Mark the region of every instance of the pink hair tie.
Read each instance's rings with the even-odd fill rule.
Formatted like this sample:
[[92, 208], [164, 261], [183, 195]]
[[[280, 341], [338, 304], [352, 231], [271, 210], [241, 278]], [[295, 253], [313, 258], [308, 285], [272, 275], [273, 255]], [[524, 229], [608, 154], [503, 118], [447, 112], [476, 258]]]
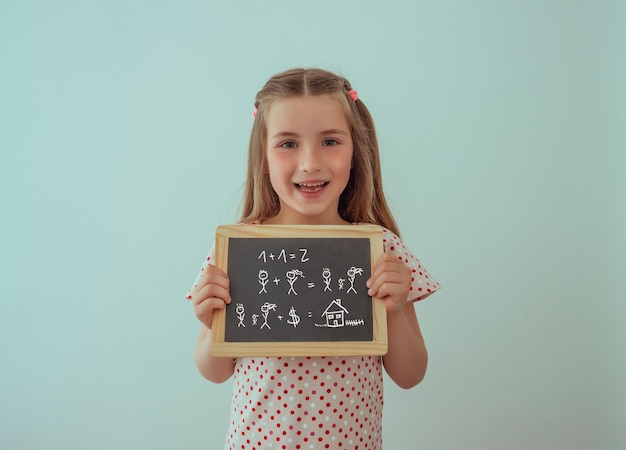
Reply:
[[253, 117], [256, 118], [258, 111], [259, 110], [255, 107], [253, 111]]
[[352, 89], [351, 88], [348, 92], [348, 93], [354, 103], [355, 102], [358, 100], [358, 94], [356, 90]]

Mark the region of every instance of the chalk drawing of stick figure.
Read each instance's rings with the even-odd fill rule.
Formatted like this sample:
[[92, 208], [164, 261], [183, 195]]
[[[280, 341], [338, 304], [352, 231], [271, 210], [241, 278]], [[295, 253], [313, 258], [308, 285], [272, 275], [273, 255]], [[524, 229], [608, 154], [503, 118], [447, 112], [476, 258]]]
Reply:
[[245, 312], [244, 305], [240, 303], [239, 302], [236, 306], [236, 313], [239, 320], [238, 327], [245, 327], [245, 325], [243, 322], [245, 316]]
[[262, 287], [263, 288], [259, 291], [259, 295], [260, 294], [264, 292], [267, 293], [266, 288], [267, 282], [268, 284], [268, 272], [265, 270], [260, 270], [258, 276], [258, 280]]
[[354, 282], [356, 274], [361, 275], [363, 274], [363, 268], [351, 267], [347, 272], [348, 277], [350, 282], [350, 286], [347, 291], [348, 294], [351, 290], [355, 293], [358, 293], [357, 292], [354, 287]]
[[267, 321], [269, 313], [270, 309], [271, 310], [275, 311], [277, 306], [276, 304], [268, 303], [270, 302], [266, 302], [261, 306], [261, 310], [264, 321], [260, 328], [263, 329], [265, 326], [269, 329], [271, 329]]
[[288, 294], [291, 294], [293, 292], [294, 295], [298, 295], [293, 286], [298, 277], [299, 276], [303, 278], [304, 278], [304, 275], [302, 271], [298, 269], [293, 269], [285, 273], [288, 281], [290, 285], [290, 290], [289, 288]]
[[325, 285], [324, 292], [333, 290], [330, 288], [331, 280], [331, 276], [330, 269], [326, 267], [324, 268], [323, 269], [322, 276], [324, 280]]

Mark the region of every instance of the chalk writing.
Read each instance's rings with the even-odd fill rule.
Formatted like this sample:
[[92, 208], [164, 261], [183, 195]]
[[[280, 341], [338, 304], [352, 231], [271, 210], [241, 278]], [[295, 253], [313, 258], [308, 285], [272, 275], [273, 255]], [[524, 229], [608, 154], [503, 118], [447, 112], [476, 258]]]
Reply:
[[295, 328], [300, 322], [300, 318], [297, 314], [295, 308], [292, 306], [289, 311], [289, 313], [290, 319], [286, 322], [290, 324]]
[[226, 307], [226, 321], [225, 340], [235, 342], [266, 340], [271, 341], [324, 341], [359, 340], [368, 341], [372, 340], [372, 300], [366, 293], [364, 274], [371, 269], [369, 239], [361, 238], [332, 238], [326, 239], [304, 238], [251, 238], [231, 239], [229, 243], [229, 273], [231, 297], [234, 302]]

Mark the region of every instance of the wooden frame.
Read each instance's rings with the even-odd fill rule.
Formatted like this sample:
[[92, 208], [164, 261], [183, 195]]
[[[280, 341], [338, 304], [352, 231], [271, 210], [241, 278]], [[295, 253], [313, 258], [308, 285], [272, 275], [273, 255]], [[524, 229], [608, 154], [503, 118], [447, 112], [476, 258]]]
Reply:
[[[371, 330], [372, 340], [360, 341], [345, 340], [333, 341], [288, 341], [230, 342], [226, 340], [226, 310], [217, 310], [213, 319], [212, 334], [212, 352], [215, 356], [226, 357], [265, 356], [338, 356], [361, 355], [384, 355], [387, 351], [387, 331], [386, 310], [383, 302], [367, 296], [371, 301], [372, 315]], [[370, 271], [383, 252], [382, 233], [380, 227], [372, 225], [322, 225], [318, 226], [300, 225], [295, 226], [273, 225], [231, 225], [218, 227], [216, 234], [215, 255], [216, 265], [228, 274], [229, 242], [234, 238], [369, 238]], [[238, 299], [233, 298], [231, 304], [226, 308], [235, 308]], [[372, 273], [365, 273], [361, 279], [363, 284]]]

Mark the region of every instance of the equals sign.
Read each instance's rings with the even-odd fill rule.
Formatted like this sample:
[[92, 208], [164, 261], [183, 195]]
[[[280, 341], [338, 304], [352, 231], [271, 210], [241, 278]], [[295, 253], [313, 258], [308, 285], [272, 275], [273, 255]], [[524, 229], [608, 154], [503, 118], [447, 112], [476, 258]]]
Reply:
[[315, 287], [314, 283], [310, 282], [309, 284], [308, 282], [308, 286], [309, 288], [313, 288]]
[[312, 317], [312, 311], [311, 313], [309, 310], [308, 315], [309, 318]]
[[296, 257], [295, 253], [293, 254], [289, 254], [290, 259], [295, 259]]

